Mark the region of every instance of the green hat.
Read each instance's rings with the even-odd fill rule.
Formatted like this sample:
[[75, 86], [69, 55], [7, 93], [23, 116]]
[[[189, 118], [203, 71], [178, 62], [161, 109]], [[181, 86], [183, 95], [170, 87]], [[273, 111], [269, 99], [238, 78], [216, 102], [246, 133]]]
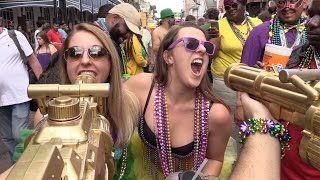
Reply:
[[160, 16], [161, 19], [169, 17], [174, 17], [173, 11], [169, 8], [168, 8], [161, 10], [160, 15], [161, 17]]

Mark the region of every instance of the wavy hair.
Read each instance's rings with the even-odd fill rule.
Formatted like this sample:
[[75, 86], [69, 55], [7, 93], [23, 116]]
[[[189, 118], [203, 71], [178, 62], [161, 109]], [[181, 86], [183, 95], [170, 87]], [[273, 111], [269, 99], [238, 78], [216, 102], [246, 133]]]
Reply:
[[103, 47], [107, 49], [110, 54], [109, 57], [111, 63], [110, 73], [108, 78], [107, 83], [110, 83], [110, 90], [109, 95], [107, 99], [107, 112], [106, 116], [110, 122], [114, 131], [115, 131], [117, 135], [117, 139], [114, 145], [121, 147], [126, 147], [130, 139], [137, 122], [138, 116], [138, 111], [135, 97], [130, 94], [122, 88], [122, 82], [120, 68], [120, 60], [118, 54], [114, 45], [110, 37], [106, 34], [99, 28], [94, 25], [86, 23], [82, 23], [75, 26], [73, 31], [72, 30], [63, 44], [59, 55], [61, 83], [67, 84], [71, 83], [67, 74], [67, 64], [64, 58], [64, 53], [69, 46], [70, 41], [75, 34], [80, 31], [85, 31], [95, 36], [101, 43]]
[[[190, 27], [193, 28], [200, 30], [205, 36], [207, 40], [209, 38], [208, 37], [205, 31], [197, 25], [195, 23], [189, 22], [184, 22], [179, 25], [173, 26], [166, 35], [162, 41], [160, 45], [158, 53], [156, 57], [154, 75], [155, 79], [158, 83], [167, 84], [168, 80], [168, 66], [164, 59], [163, 54], [173, 42], [177, 39], [177, 35], [181, 29]], [[205, 73], [205, 74], [199, 85], [200, 90], [205, 96], [209, 100], [222, 103], [220, 99], [214, 95], [211, 83], [210, 82], [207, 73]], [[210, 56], [209, 59], [210, 61]]]

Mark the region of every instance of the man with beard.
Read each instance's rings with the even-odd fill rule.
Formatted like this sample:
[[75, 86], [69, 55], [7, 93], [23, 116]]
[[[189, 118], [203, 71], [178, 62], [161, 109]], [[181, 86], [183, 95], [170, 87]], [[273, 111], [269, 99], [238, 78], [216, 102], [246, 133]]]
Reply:
[[[134, 33], [136, 35], [140, 37], [142, 36], [140, 29], [140, 22], [141, 24], [140, 16], [136, 8], [130, 4], [128, 3], [122, 3], [113, 7], [109, 12], [106, 22], [108, 26], [109, 28], [110, 26], [109, 34], [111, 38], [114, 42], [122, 61], [121, 63], [120, 63], [123, 76], [124, 79], [130, 78], [127, 72], [126, 62], [127, 63], [126, 57], [126, 53], [124, 50], [123, 42], [127, 37], [128, 32]], [[113, 20], [108, 21], [108, 17], [109, 17]]]
[[[263, 65], [260, 61], [262, 60], [265, 44], [270, 43], [280, 46], [296, 49], [293, 53], [286, 67], [287, 68], [318, 68], [317, 63], [319, 59], [319, 42], [320, 37], [319, 32], [320, 25], [319, 8], [320, 10], [319, 0], [314, 0], [308, 10], [311, 19], [308, 22], [301, 14], [307, 6], [307, 0], [298, 0], [294, 3], [284, 0], [277, 0], [276, 3], [278, 9], [276, 15], [273, 20], [268, 21], [257, 27], [252, 31], [245, 45], [242, 55], [242, 62], [250, 66], [259, 65], [259, 66]], [[286, 126], [292, 136], [292, 140], [290, 142], [290, 149], [281, 160], [281, 179], [320, 179], [320, 171], [310, 166], [303, 162], [299, 155], [299, 146], [302, 136], [302, 129], [296, 125], [280, 120], [280, 122]], [[299, 49], [303, 51], [302, 56], [298, 57], [300, 53], [296, 53]], [[307, 43], [308, 39], [310, 44], [302, 45]], [[306, 22], [307, 28], [303, 27]], [[303, 48], [298, 48], [302, 46]]]
[[163, 39], [169, 30], [174, 24], [175, 26], [175, 20], [173, 12], [170, 8], [165, 8], [167, 9], [163, 9], [160, 13], [161, 23], [161, 25], [154, 30], [152, 34], [152, 45], [153, 53], [156, 55], [160, 46], [160, 44]]

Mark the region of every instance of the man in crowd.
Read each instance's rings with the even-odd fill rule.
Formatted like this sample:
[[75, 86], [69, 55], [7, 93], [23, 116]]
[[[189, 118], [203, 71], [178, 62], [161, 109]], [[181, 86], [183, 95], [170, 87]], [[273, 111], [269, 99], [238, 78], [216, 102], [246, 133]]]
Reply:
[[[3, 27], [2, 17], [0, 17], [0, 66], [0, 115], [0, 135], [3, 141], [6, 145], [12, 157], [14, 149], [21, 139], [21, 130], [28, 127], [29, 103], [30, 100], [27, 94], [27, 89], [29, 82], [27, 67], [24, 63], [18, 49], [13, 40], [9, 36], [8, 31], [9, 30]], [[26, 38], [21, 32], [15, 31], [17, 39], [27, 59], [29, 64], [38, 79], [42, 71], [41, 66], [38, 60], [34, 54], [32, 48]]]
[[49, 40], [56, 48], [58, 51], [61, 48], [63, 41], [61, 33], [58, 31], [59, 27], [59, 22], [56, 20], [53, 24], [52, 29], [50, 29], [47, 33]]
[[160, 46], [160, 44], [164, 37], [172, 26], [175, 25], [175, 20], [173, 12], [170, 8], [165, 8], [167, 9], [163, 9], [160, 13], [161, 23], [161, 25], [154, 30], [152, 34], [152, 45], [153, 53], [156, 55]]
[[128, 75], [124, 72], [126, 72], [127, 68], [125, 67], [127, 63], [126, 56], [127, 52], [124, 51], [123, 42], [126, 38], [130, 38], [132, 37], [127, 37], [127, 33], [130, 32], [136, 34], [134, 35], [142, 36], [141, 30], [140, 27], [141, 21], [139, 13], [135, 7], [128, 3], [121, 3], [112, 8], [109, 12], [109, 16], [112, 21], [111, 20], [109, 35], [116, 45], [119, 55], [121, 58], [122, 62], [120, 63], [123, 76], [124, 76]]
[[141, 31], [142, 33], [142, 39], [143, 45], [146, 50], [148, 54], [148, 57], [151, 62], [153, 62], [154, 58], [152, 50], [152, 37], [150, 31], [146, 28], [148, 27], [143, 27]]
[[258, 18], [262, 20], [263, 22], [271, 20], [273, 15], [275, 15], [276, 11], [277, 11], [276, 2], [272, 0], [270, 0], [267, 5], [267, 9], [261, 12], [258, 16]]
[[63, 21], [61, 21], [60, 24], [60, 28], [58, 30], [60, 33], [62, 37], [63, 41], [65, 41], [68, 35], [67, 33], [69, 28], [68, 28], [67, 24]]
[[218, 21], [219, 19], [219, 15], [220, 13], [218, 9], [216, 8], [209, 8], [204, 15], [205, 19], [205, 21], [204, 25], [201, 26], [202, 29], [207, 30], [210, 28], [211, 28], [210, 20], [211, 21]]
[[110, 9], [111, 9], [115, 6], [112, 4], [105, 4], [100, 7], [98, 13], [98, 19], [93, 23], [96, 25], [102, 29], [102, 30], [108, 34], [109, 32], [109, 28], [112, 28], [109, 26], [112, 26], [114, 20], [114, 16], [110, 15], [109, 14]]
[[43, 30], [43, 26], [45, 23], [46, 22], [42, 19], [38, 19], [37, 23], [36, 21], [37, 29], [34, 33], [34, 38], [35, 44], [34, 48], [35, 46], [35, 50], [38, 49], [39, 45], [36, 37], [38, 33], [42, 31]]

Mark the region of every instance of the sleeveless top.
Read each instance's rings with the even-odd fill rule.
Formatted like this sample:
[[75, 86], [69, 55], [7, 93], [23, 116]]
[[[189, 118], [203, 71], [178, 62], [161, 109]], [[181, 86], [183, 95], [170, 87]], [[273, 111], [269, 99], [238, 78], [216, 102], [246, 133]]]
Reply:
[[37, 52], [37, 56], [38, 60], [41, 65], [43, 71], [45, 70], [49, 63], [51, 59], [51, 54], [50, 49], [46, 48], [46, 52], [44, 53], [38, 53], [38, 50]]
[[[145, 118], [145, 114], [152, 92], [155, 82], [153, 81], [150, 88], [148, 95], [143, 112], [139, 120], [138, 125], [138, 132], [140, 137], [144, 143], [148, 146], [153, 149], [157, 149], [157, 144], [156, 135], [152, 132], [151, 128], [147, 125]], [[188, 156], [192, 154], [193, 152], [194, 147], [194, 143], [193, 141], [183, 146], [174, 148], [172, 146], [172, 153], [179, 156]]]

